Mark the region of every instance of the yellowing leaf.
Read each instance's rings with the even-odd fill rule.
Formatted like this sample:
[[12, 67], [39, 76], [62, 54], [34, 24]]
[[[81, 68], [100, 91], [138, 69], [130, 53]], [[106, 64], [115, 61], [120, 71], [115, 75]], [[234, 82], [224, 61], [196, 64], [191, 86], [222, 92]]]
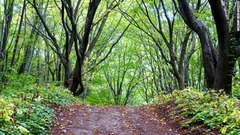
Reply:
[[225, 134], [227, 130], [227, 127], [225, 125], [222, 129], [221, 127], [221, 130], [220, 130], [222, 134]]
[[10, 116], [6, 115], [4, 118], [5, 121], [10, 122], [11, 118]]
[[13, 108], [17, 107], [12, 103], [11, 103], [7, 105], [9, 106], [7, 107]]
[[240, 115], [239, 115], [236, 120], [237, 123], [240, 122]]
[[237, 112], [234, 112], [229, 115], [232, 116], [233, 116], [237, 114]]
[[227, 122], [228, 118], [229, 117], [225, 117], [223, 121], [225, 124]]

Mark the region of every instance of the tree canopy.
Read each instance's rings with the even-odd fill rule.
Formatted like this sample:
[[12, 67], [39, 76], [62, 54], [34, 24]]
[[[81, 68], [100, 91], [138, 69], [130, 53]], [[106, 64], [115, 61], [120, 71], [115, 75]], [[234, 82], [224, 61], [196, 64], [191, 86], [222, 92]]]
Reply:
[[[196, 89], [214, 89], [218, 90], [223, 89], [227, 94], [231, 94], [237, 84], [238, 73], [239, 41], [239, 5], [238, 1], [226, 1], [222, 0], [216, 1], [189, 0], [173, 1], [157, 0], [152, 1], [144, 0], [130, 0], [84, 1], [78, 0], [74, 1], [66, 0], [55, 1], [31, 0], [5, 0], [1, 2], [1, 14], [0, 18], [1, 24], [0, 30], [1, 44], [1, 63], [1, 83], [3, 87], [8, 81], [7, 75], [15, 73], [20, 74], [29, 74], [37, 78], [38, 83], [47, 83], [58, 82], [59, 85], [63, 85], [67, 88], [76, 96], [81, 95], [85, 98], [92, 93], [92, 94], [104, 91], [111, 93], [113, 99], [118, 98], [123, 96], [126, 103], [132, 98], [130, 93], [141, 93], [147, 102], [152, 97], [160, 92], [170, 92], [177, 88], [181, 90], [187, 87], [192, 87]], [[100, 85], [101, 90], [95, 86]]]

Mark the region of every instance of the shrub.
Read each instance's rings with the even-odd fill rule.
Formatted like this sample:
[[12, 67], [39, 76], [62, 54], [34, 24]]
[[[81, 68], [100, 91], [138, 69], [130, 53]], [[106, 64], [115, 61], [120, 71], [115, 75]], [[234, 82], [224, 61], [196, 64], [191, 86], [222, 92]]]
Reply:
[[74, 102], [80, 102], [78, 98], [73, 97], [71, 93], [66, 89], [62, 87], [57, 87], [53, 85], [49, 84], [42, 86], [36, 85], [34, 79], [30, 76], [22, 76], [24, 75], [18, 76], [14, 75], [8, 77], [8, 83], [5, 88], [0, 94], [0, 135], [11, 134], [17, 135], [18, 134], [29, 134], [40, 135], [48, 133], [49, 126], [54, 116], [53, 110], [51, 108], [52, 105], [58, 105], [65, 106], [69, 105]]
[[165, 96], [170, 100], [175, 101], [175, 102], [178, 106], [182, 115], [188, 115], [192, 117], [191, 119], [182, 123], [182, 125], [187, 127], [191, 124], [196, 123], [202, 123], [210, 127], [210, 128], [217, 129], [223, 134], [238, 134], [240, 131], [240, 103], [238, 99], [234, 97], [230, 97], [226, 95], [225, 95], [223, 91], [219, 91], [217, 92], [213, 90], [206, 92], [200, 92], [190, 88], [180, 91], [177, 90], [173, 92], [169, 99], [169, 95]]

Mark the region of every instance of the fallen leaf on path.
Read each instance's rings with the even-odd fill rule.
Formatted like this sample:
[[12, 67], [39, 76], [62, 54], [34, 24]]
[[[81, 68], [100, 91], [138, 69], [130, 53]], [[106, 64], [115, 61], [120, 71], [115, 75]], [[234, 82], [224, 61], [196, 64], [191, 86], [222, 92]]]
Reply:
[[165, 105], [161, 111], [161, 106], [148, 106], [150, 105], [136, 107], [110, 106], [98, 107], [100, 106], [80, 105], [74, 105], [67, 107], [60, 107], [55, 109], [56, 114], [56, 118], [53, 124], [53, 130], [52, 135], [62, 135], [60, 134], [69, 135], [86, 135], [90, 134], [113, 135], [118, 134], [135, 135], [139, 135], [164, 134], [177, 134], [175, 133], [181, 134], [183, 130], [178, 127], [175, 127], [178, 123], [171, 121], [167, 115], [170, 111], [165, 108], [173, 108], [172, 105], [170, 107]]
[[69, 135], [75, 135], [77, 134], [71, 133], [66, 134]]

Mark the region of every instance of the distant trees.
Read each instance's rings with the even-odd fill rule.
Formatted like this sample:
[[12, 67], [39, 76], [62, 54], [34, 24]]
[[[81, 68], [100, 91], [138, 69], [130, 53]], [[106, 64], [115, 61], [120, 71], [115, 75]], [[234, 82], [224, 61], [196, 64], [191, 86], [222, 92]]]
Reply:
[[17, 52], [19, 49], [19, 42], [22, 28], [24, 20], [24, 16], [26, 12], [25, 13], [26, 9], [26, 6], [27, 0], [24, 0], [23, 3], [22, 9], [20, 15], [20, 20], [17, 31], [16, 38], [14, 44], [12, 56], [11, 61], [11, 66], [13, 66], [16, 62], [16, 57], [17, 53], [19, 56], [19, 53]]
[[[6, 51], [8, 42], [9, 42], [10, 31], [12, 22], [13, 14], [14, 0], [4, 0], [3, 3], [0, 3], [3, 5], [3, 9], [0, 9], [0, 27], [0, 73], [3, 73], [5, 69], [6, 65], [5, 61], [7, 56], [7, 52]], [[5, 78], [1, 77], [1, 81], [5, 81], [3, 79]]]
[[132, 53], [134, 53], [132, 49], [136, 47], [125, 45], [121, 45], [121, 47], [116, 47], [116, 51], [112, 54], [115, 59], [111, 59], [107, 60], [103, 63], [104, 65], [102, 71], [103, 69], [103, 74], [108, 86], [108, 88], [114, 100], [114, 104], [119, 105], [126, 105], [130, 102], [131, 98], [131, 95], [138, 85], [139, 85], [140, 81], [140, 67], [138, 63], [135, 61], [138, 61], [136, 56]]

